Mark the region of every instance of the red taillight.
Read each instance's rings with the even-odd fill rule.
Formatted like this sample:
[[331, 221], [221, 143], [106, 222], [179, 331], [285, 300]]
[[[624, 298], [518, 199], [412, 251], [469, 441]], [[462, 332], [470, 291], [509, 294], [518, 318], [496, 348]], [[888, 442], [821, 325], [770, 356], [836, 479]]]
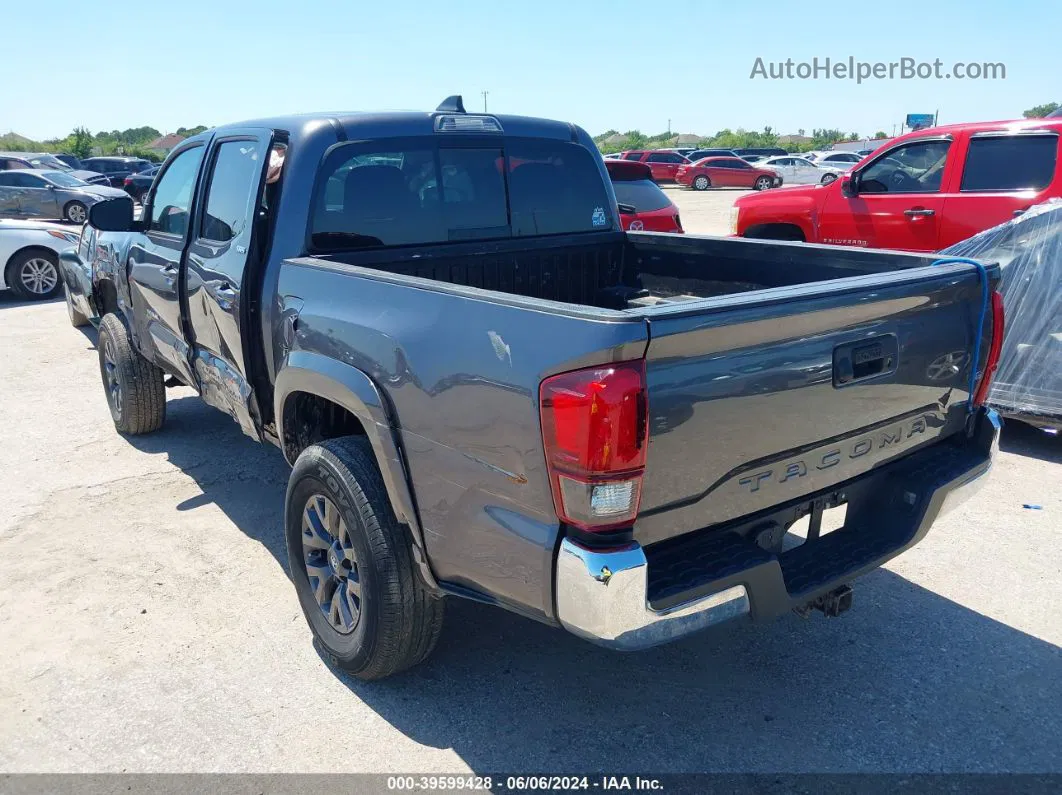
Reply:
[[647, 420], [647, 396], [644, 361], [640, 360], [593, 367], [545, 378], [540, 387], [540, 405], [543, 439], [555, 508], [559, 518], [571, 525], [587, 530], [600, 531], [631, 524], [637, 515], [648, 441]]
[[975, 406], [983, 405], [986, 401], [989, 389], [999, 362], [1003, 343], [1005, 323], [1003, 299], [999, 291], [993, 291], [991, 298], [991, 304], [992, 338], [985, 366], [973, 400]]

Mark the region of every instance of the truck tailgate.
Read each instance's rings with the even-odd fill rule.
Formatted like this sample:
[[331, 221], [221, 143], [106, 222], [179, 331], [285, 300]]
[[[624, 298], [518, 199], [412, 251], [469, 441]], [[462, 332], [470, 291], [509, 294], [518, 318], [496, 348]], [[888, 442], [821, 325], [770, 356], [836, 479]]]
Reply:
[[[978, 272], [970, 265], [943, 265], [768, 290], [644, 310], [650, 329], [647, 363], [650, 445], [635, 538], [646, 545], [748, 515], [847, 481], [873, 468], [961, 430], [965, 422], [970, 362], [983, 295]], [[994, 284], [999, 268], [989, 269]]]

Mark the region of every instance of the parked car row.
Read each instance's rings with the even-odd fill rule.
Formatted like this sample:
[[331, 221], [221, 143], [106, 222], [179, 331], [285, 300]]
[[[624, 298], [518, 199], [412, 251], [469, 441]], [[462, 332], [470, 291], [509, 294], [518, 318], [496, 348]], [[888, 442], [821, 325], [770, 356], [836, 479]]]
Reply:
[[116, 156], [88, 158], [82, 161], [72, 155], [55, 155], [44, 152], [0, 152], [0, 217], [57, 219], [80, 224], [86, 220], [88, 207], [103, 198], [115, 195], [112, 191], [118, 189], [138, 200], [149, 186], [158, 168], [156, 164], [141, 158]]

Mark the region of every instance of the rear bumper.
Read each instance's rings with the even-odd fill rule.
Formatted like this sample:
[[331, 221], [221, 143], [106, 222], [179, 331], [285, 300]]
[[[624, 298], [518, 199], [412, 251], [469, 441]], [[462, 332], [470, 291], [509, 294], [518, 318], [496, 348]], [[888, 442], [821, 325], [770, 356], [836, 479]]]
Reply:
[[804, 511], [809, 499], [747, 521], [729, 530], [702, 532], [669, 547], [666, 543], [645, 549], [636, 543], [605, 551], [593, 550], [565, 537], [557, 558], [555, 579], [558, 620], [570, 632], [597, 643], [621, 650], [635, 650], [665, 643], [737, 617], [772, 618], [799, 607], [873, 569], [920, 542], [936, 519], [969, 499], [984, 485], [998, 443], [999, 417], [993, 410], [980, 410], [972, 437], [961, 444], [944, 443], [921, 451], [850, 483], [824, 497], [846, 496], [850, 509], [844, 528], [778, 555], [751, 541], [762, 528], [781, 527]]

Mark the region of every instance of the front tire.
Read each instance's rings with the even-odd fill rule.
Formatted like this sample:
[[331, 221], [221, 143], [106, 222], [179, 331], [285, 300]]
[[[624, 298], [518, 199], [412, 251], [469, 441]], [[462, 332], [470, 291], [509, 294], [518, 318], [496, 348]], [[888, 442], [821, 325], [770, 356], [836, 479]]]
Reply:
[[5, 279], [9, 287], [20, 297], [27, 300], [47, 300], [57, 295], [62, 286], [58, 266], [58, 261], [54, 252], [44, 249], [33, 249], [19, 253], [13, 257], [8, 267]]
[[71, 223], [82, 224], [87, 220], [87, 208], [85, 204], [79, 201], [71, 201], [65, 207], [63, 213], [64, 218]]
[[285, 510], [285, 530], [290, 572], [301, 607], [318, 646], [331, 663], [365, 681], [384, 678], [422, 662], [432, 652], [441, 632], [445, 604], [426, 589], [416, 573], [409, 538], [395, 517], [369, 442], [363, 437], [344, 437], [309, 446], [296, 460], [288, 485]]
[[766, 176], [762, 176], [757, 178], [754, 184], [754, 189], [758, 191], [768, 190], [772, 185], [772, 180]]
[[693, 189], [697, 191], [705, 191], [711, 187], [710, 179], [707, 176], [701, 175], [695, 178], [692, 183]]
[[820, 181], [822, 185], [827, 185], [831, 183], [837, 179], [837, 175], [832, 173], [827, 173], [822, 177]]
[[108, 313], [102, 320], [99, 327], [98, 344], [100, 370], [113, 422], [119, 433], [130, 435], [140, 435], [158, 430], [164, 424], [166, 404], [163, 372], [135, 350], [125, 326], [116, 314]]
[[63, 289], [67, 312], [71, 325], [75, 328], [81, 328], [89, 325], [89, 319], [74, 306], [68, 287], [64, 284]]

